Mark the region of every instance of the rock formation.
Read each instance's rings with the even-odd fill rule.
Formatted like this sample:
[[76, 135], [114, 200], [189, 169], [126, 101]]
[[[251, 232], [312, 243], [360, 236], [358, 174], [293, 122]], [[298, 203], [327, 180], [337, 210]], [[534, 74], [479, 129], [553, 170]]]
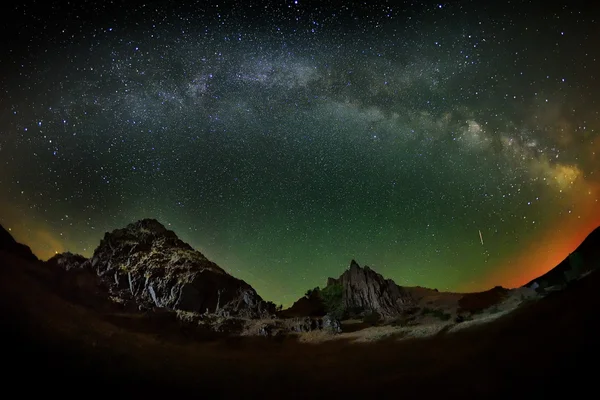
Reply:
[[110, 288], [112, 295], [125, 300], [132, 300], [143, 308], [151, 308], [155, 307], [194, 312], [247, 317], [256, 317], [274, 313], [274, 304], [263, 300], [249, 284], [230, 275], [188, 244], [180, 240], [173, 231], [167, 229], [155, 219], [146, 219], [128, 225], [105, 235], [89, 260], [82, 260], [81, 256], [66, 254], [51, 261], [67, 269], [80, 268], [93, 270]]
[[291, 307], [278, 313], [279, 316], [284, 318], [305, 317], [322, 317], [326, 315], [325, 306], [319, 294], [319, 289], [309, 290], [306, 295], [297, 300]]
[[37, 261], [38, 259], [32, 252], [30, 248], [27, 246], [17, 242], [7, 230], [5, 230], [0, 224], [0, 251], [5, 251], [12, 254], [24, 259], [31, 261]]
[[398, 314], [408, 307], [414, 305], [414, 300], [409, 291], [398, 285], [391, 279], [385, 279], [383, 276], [366, 266], [362, 269], [353, 259], [350, 266], [338, 279], [328, 278], [327, 286], [338, 284], [342, 285], [342, 301], [346, 311], [350, 314], [359, 314], [367, 312], [376, 312], [383, 316], [393, 316]]
[[54, 256], [45, 262], [45, 266], [48, 271], [52, 273], [54, 286], [58, 293], [64, 298], [77, 304], [103, 311], [109, 310], [117, 308], [115, 303], [110, 300], [110, 286], [99, 277], [95, 272], [88, 268], [83, 268], [87, 260], [86, 258], [80, 255], [67, 252], [58, 254]]

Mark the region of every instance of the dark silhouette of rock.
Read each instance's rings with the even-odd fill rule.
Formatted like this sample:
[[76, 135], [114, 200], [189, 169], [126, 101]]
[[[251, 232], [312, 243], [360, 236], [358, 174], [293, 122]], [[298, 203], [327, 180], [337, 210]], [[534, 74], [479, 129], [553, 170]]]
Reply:
[[412, 306], [415, 303], [409, 291], [398, 285], [391, 279], [385, 279], [383, 276], [366, 266], [362, 269], [353, 259], [349, 267], [338, 279], [328, 278], [327, 286], [338, 284], [342, 285], [343, 290], [342, 299], [344, 306], [349, 315], [375, 311], [382, 316], [393, 316], [398, 314], [408, 306]]
[[505, 299], [509, 292], [509, 290], [500, 286], [497, 286], [489, 290], [482, 292], [464, 294], [458, 302], [459, 307], [458, 312], [461, 313], [470, 313], [472, 314], [480, 312], [501, 302]]
[[37, 261], [38, 259], [33, 253], [29, 247], [23, 244], [19, 243], [13, 238], [11, 234], [0, 225], [0, 251], [6, 251], [19, 257], [29, 261]]
[[[598, 227], [587, 236], [584, 240], [571, 254], [555, 267], [543, 275], [525, 284], [524, 287], [530, 287], [535, 286], [536, 289], [541, 286], [543, 288], [558, 286], [562, 286], [569, 281], [577, 278], [599, 267], [598, 261], [600, 258], [600, 227]], [[574, 260], [581, 264], [581, 266], [574, 265]]]
[[326, 313], [325, 306], [319, 294], [318, 288], [308, 291], [306, 295], [297, 300], [291, 307], [278, 313], [278, 316], [285, 318], [298, 317], [323, 317]]
[[275, 312], [273, 303], [263, 301], [253, 288], [245, 282], [230, 275], [188, 244], [180, 240], [173, 231], [167, 229], [155, 219], [144, 219], [106, 234], [90, 259], [81, 262], [81, 256], [65, 255], [51, 262], [62, 265], [67, 269], [80, 268], [92, 270], [108, 284], [113, 295], [125, 300], [134, 300], [143, 310], [157, 307], [202, 313], [214, 313], [225, 316], [235, 316], [254, 317], [270, 315]]

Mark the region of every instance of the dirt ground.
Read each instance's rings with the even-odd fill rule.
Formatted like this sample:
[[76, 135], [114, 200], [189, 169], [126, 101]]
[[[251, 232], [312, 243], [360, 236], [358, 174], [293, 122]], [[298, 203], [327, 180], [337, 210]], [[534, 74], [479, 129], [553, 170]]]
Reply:
[[596, 363], [599, 353], [600, 315], [599, 274], [594, 273], [561, 292], [553, 293], [542, 300], [529, 302], [513, 311], [485, 324], [474, 325], [456, 332], [443, 328], [426, 338], [403, 338], [402, 334], [388, 334], [387, 327], [377, 327], [381, 336], [377, 341], [358, 341], [348, 338], [326, 341], [302, 341], [297, 337], [264, 338], [244, 337], [199, 340], [180, 331], [163, 330], [158, 327], [124, 327], [104, 318], [101, 313], [67, 302], [47, 288], [43, 281], [32, 275], [29, 267], [3, 254], [0, 258], [0, 308], [3, 338], [4, 391], [18, 389], [21, 396], [40, 392], [46, 396], [57, 394], [64, 398], [106, 395], [154, 398], [184, 394], [202, 397], [209, 395], [221, 398], [370, 398], [429, 397], [459, 398], [535, 398], [562, 394], [573, 396], [594, 389]]

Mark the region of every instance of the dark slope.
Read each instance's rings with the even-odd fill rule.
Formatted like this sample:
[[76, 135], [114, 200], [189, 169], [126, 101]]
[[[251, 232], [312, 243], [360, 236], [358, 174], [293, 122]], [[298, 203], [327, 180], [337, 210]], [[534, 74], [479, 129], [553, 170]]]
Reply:
[[[583, 267], [579, 273], [595, 269], [600, 268], [600, 226], [588, 235], [572, 254], [576, 257], [576, 262], [581, 264]], [[573, 260], [571, 256], [566, 258], [555, 267], [543, 275], [529, 282], [525, 286], [529, 287], [535, 283], [540, 284], [545, 283], [545, 286], [563, 285], [567, 279], [566, 276], [573, 267]]]
[[318, 317], [325, 316], [326, 314], [325, 306], [317, 290], [310, 290], [307, 295], [304, 296], [299, 299], [289, 308], [279, 312], [278, 316], [285, 318], [304, 317], [308, 316], [313, 317]]
[[68, 302], [53, 293], [42, 280], [35, 278], [41, 263], [29, 263], [0, 251], [0, 309], [3, 325], [3, 361], [10, 371], [4, 375], [5, 391], [17, 388], [21, 394], [38, 391], [46, 396], [59, 394], [63, 397], [81, 397], [81, 388], [90, 388], [96, 394], [154, 398], [189, 393], [198, 396], [216, 395], [227, 398], [292, 398], [387, 397], [502, 398], [554, 396], [561, 393], [575, 396], [594, 387], [595, 364], [599, 354], [599, 342], [600, 274], [596, 272], [569, 285], [565, 291], [554, 293], [490, 324], [460, 332], [428, 339], [395, 342], [387, 341], [365, 345], [337, 342], [318, 345], [300, 344], [288, 338], [275, 339], [243, 338], [213, 342], [191, 342], [182, 336], [167, 336], [161, 331], [124, 330], [104, 319], [100, 313]]
[[0, 249], [16, 255], [27, 260], [34, 261], [38, 258], [34, 255], [29, 247], [16, 241], [9, 232], [0, 225]]

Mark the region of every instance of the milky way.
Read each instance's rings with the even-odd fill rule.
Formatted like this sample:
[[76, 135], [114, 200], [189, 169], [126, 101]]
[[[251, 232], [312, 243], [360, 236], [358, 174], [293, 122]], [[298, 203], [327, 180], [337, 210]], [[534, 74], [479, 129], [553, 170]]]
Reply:
[[376, 4], [337, 7], [300, 1], [284, 1], [271, 4], [246, 3], [243, 7], [198, 3], [183, 7], [138, 4], [40, 8], [25, 4], [13, 9], [5, 35], [0, 116], [0, 222], [44, 259], [66, 249], [89, 256], [105, 232], [145, 217], [156, 218], [225, 269], [250, 283], [265, 297], [286, 305], [331, 276], [338, 276], [353, 258], [404, 285], [419, 285], [457, 291], [485, 289], [496, 284], [517, 286], [552, 267], [600, 222], [599, 47], [600, 30], [592, 12], [570, 6], [491, 8], [466, 4], [428, 3], [398, 7]]

